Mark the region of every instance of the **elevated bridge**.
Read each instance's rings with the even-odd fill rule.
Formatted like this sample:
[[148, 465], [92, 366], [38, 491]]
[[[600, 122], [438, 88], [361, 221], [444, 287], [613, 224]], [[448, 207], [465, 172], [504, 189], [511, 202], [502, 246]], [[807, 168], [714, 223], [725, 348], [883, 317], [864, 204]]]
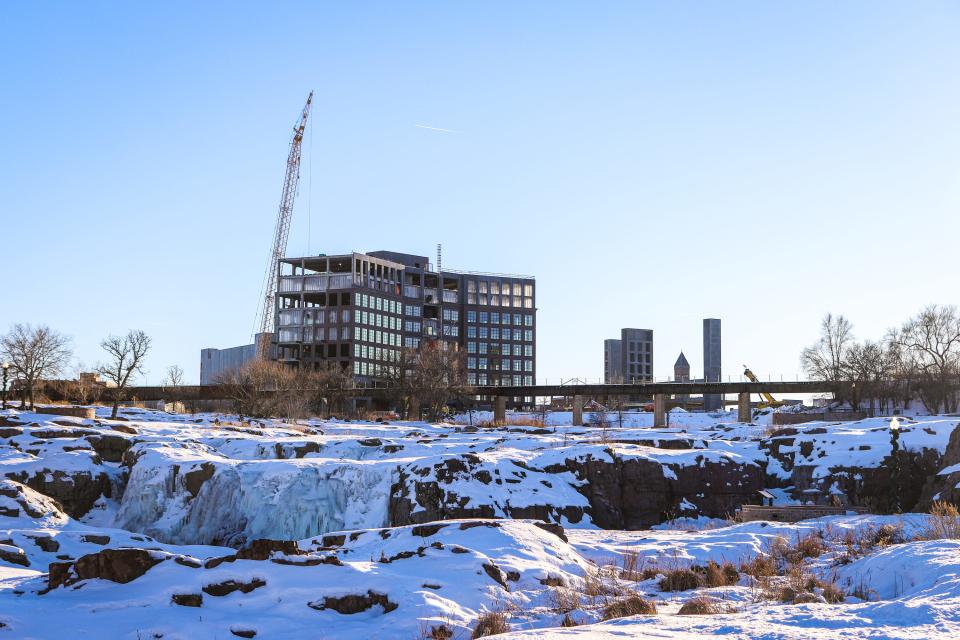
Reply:
[[[586, 399], [622, 396], [653, 397], [655, 426], [664, 426], [666, 422], [666, 402], [668, 397], [678, 395], [713, 394], [738, 396], [738, 420], [749, 423], [751, 416], [750, 395], [764, 392], [777, 394], [832, 393], [831, 383], [819, 381], [787, 381], [745, 382], [651, 382], [627, 384], [576, 383], [568, 384], [521, 386], [473, 386], [470, 396], [476, 398], [487, 397], [493, 400], [495, 422], [505, 420], [506, 403], [509, 398], [526, 397], [549, 397], [560, 396], [571, 397], [573, 402], [573, 424], [580, 424], [583, 420], [583, 409]], [[228, 388], [220, 385], [181, 386], [174, 389], [163, 386], [128, 387], [127, 397], [143, 401], [168, 400], [175, 395], [180, 401], [203, 400], [230, 400]], [[344, 396], [358, 398], [387, 398], [396, 391], [383, 386], [358, 386], [343, 391]], [[419, 406], [414, 388], [411, 405], [415, 408]], [[302, 389], [306, 393], [320, 391], [317, 389]]]

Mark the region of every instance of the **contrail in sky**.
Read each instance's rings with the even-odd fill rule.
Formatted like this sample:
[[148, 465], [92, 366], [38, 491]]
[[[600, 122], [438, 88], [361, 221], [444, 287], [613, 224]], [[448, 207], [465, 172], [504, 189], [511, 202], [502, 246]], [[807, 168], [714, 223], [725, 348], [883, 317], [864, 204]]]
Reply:
[[420, 128], [436, 131], [442, 132], [453, 133], [457, 133], [457, 131], [449, 129], [441, 128], [430, 126], [420, 124], [416, 124], [413, 126]]

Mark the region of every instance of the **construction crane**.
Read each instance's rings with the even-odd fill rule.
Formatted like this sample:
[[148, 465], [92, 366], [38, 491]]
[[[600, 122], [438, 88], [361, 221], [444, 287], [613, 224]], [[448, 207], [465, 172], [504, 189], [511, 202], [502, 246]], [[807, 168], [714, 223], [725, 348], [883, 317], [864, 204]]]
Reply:
[[[274, 308], [278, 279], [278, 261], [285, 255], [293, 210], [294, 201], [297, 193], [302, 142], [312, 102], [313, 91], [311, 91], [297, 123], [294, 127], [288, 155], [286, 172], [276, 225], [273, 245], [265, 274], [263, 299], [259, 317], [260, 334], [272, 334], [274, 330]], [[271, 340], [266, 340], [262, 337], [256, 341], [256, 350], [258, 359], [268, 359]]]
[[[764, 401], [760, 406], [775, 407], [783, 406], [784, 402], [776, 400], [774, 396], [768, 392], [762, 391], [757, 394], [762, 397]], [[756, 383], [760, 382], [750, 369], [745, 365], [743, 365], [745, 370], [743, 375], [752, 382]]]

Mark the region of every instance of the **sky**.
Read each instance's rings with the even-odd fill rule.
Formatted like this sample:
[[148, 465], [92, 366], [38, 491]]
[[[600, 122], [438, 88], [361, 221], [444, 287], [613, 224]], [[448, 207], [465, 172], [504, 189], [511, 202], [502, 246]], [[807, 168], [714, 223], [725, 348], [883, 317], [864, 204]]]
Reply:
[[250, 342], [272, 239], [292, 127], [310, 89], [315, 92], [288, 255], [389, 249], [431, 256], [442, 242], [444, 267], [535, 275], [538, 289], [537, 378], [602, 377], [603, 341], [626, 327], [654, 329], [655, 376], [667, 377], [681, 348], [696, 372], [702, 371], [702, 317], [722, 318], [724, 375], [737, 379], [744, 363], [761, 377], [799, 376], [799, 352], [817, 337], [819, 319], [827, 312], [845, 314], [860, 338], [876, 338], [929, 303], [958, 303], [956, 242], [960, 236], [960, 4], [953, 2], [547, 2], [3, 3], [0, 7], [0, 249], [6, 282], [0, 301], [0, 333], [16, 322], [48, 325], [72, 337], [76, 359], [89, 367], [103, 358], [99, 340], [136, 327], [154, 338], [143, 383], [160, 383], [169, 364], [184, 367], [187, 381], [199, 380], [199, 350]]

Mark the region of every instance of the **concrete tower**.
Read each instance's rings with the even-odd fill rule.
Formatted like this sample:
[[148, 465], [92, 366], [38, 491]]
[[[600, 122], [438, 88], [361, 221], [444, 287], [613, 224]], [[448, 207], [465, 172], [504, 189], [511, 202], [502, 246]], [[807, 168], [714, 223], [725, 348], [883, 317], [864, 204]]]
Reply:
[[[721, 319], [708, 318], [703, 320], [703, 346], [704, 378], [705, 382], [722, 382], [721, 357]], [[704, 409], [710, 411], [721, 410], [723, 406], [723, 400], [721, 394], [704, 394]]]

